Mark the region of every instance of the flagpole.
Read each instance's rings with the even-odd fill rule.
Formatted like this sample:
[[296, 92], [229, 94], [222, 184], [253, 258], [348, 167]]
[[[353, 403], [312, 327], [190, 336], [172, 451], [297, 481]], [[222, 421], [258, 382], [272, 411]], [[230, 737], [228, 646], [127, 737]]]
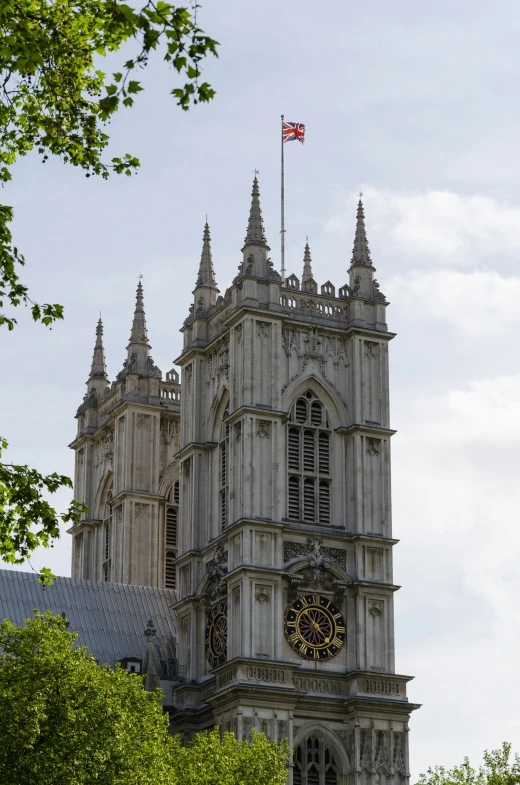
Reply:
[[285, 286], [285, 237], [284, 214], [284, 150], [283, 125], [284, 115], [281, 115], [281, 123], [282, 121], [281, 130], [281, 266], [282, 286]]

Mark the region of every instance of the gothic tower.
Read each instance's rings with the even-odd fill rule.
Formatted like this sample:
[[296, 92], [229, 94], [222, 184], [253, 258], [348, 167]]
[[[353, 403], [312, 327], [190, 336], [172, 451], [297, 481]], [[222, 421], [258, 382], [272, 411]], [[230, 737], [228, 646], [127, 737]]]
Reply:
[[131, 333], [123, 368], [111, 386], [108, 382], [102, 340], [103, 328], [99, 320], [94, 355], [85, 398], [77, 412], [78, 427], [77, 436], [71, 446], [75, 451], [75, 498], [89, 506], [89, 512], [80, 523], [72, 527], [73, 542], [72, 577], [156, 587], [175, 588], [176, 574], [174, 562], [177, 555], [177, 526], [179, 491], [174, 456], [178, 449], [180, 405], [180, 388], [177, 371], [173, 370], [166, 374], [166, 382], [150, 354], [144, 310], [142, 285], [139, 281]]
[[182, 369], [181, 431], [179, 448], [180, 510], [177, 619], [179, 662], [184, 681], [174, 688], [173, 731], [186, 734], [216, 724], [246, 739], [254, 728], [273, 738], [287, 738], [294, 749], [289, 785], [399, 785], [408, 781], [408, 718], [415, 706], [406, 699], [408, 677], [395, 674], [393, 609], [392, 532], [390, 486], [390, 443], [388, 357], [387, 303], [376, 282], [366, 234], [363, 206], [360, 200], [348, 283], [337, 289], [328, 281], [319, 288], [313, 276], [310, 248], [306, 245], [302, 282], [294, 274], [283, 282], [272, 266], [262, 220], [258, 182], [255, 176], [248, 225], [238, 274], [222, 298], [215, 283], [207, 223], [193, 305], [183, 327], [184, 348], [177, 362]]
[[301, 282], [294, 274], [283, 281], [272, 265], [262, 219], [258, 181], [256, 175], [239, 273], [221, 297], [213, 267], [209, 226], [204, 226], [201, 258], [190, 312], [182, 327], [184, 346], [177, 363], [182, 371], [182, 389], [174, 369], [163, 379], [150, 354], [140, 282], [124, 369], [108, 384], [100, 323], [85, 398], [77, 413], [75, 497], [89, 506], [89, 513], [73, 529], [73, 577], [176, 589], [177, 669], [164, 701], [170, 712], [172, 731], [188, 735], [216, 724], [247, 739], [254, 729], [276, 739], [287, 738], [294, 751], [288, 785], [406, 785], [408, 781], [408, 719], [415, 706], [406, 697], [408, 678], [395, 672], [392, 549], [394, 545], [391, 516], [389, 403], [387, 302], [377, 283], [366, 235], [364, 209], [360, 199], [348, 282], [338, 289], [329, 281], [319, 287], [314, 278], [309, 243], [305, 247]]

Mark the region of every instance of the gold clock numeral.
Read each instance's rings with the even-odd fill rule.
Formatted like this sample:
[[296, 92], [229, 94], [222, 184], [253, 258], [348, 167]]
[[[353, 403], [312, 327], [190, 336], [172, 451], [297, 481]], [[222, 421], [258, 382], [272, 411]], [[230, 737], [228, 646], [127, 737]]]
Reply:
[[338, 625], [336, 627], [336, 632], [339, 633], [344, 633], [345, 631], [345, 627]]
[[313, 656], [314, 654], [314, 659], [319, 659], [319, 651], [318, 649], [314, 649]]
[[300, 640], [299, 634], [295, 632], [290, 635], [290, 642], [294, 644], [298, 643]]
[[340, 649], [343, 643], [340, 639], [340, 638], [336, 636], [332, 642], [332, 644], [331, 645], [336, 647]]

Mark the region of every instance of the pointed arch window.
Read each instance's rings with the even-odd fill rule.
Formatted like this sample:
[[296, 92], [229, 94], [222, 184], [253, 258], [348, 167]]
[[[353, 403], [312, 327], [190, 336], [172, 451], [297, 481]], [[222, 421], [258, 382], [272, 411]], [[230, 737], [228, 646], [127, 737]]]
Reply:
[[291, 409], [288, 426], [287, 443], [288, 499], [287, 517], [291, 520], [327, 524], [331, 523], [331, 430], [329, 420], [323, 404], [311, 391], [307, 391], [304, 395], [298, 398]]
[[178, 553], [178, 531], [179, 509], [179, 480], [176, 480], [172, 485], [167, 495], [167, 501], [165, 515], [165, 577], [164, 582], [165, 588], [172, 589], [176, 589], [176, 568], [175, 563]]
[[338, 785], [338, 767], [335, 754], [325, 739], [317, 735], [313, 735], [299, 742], [294, 752], [293, 785]]
[[221, 530], [225, 529], [228, 522], [229, 474], [229, 459], [230, 427], [226, 421], [230, 411], [226, 408], [223, 416], [223, 420], [221, 428], [219, 448], [219, 471], [220, 475], [219, 484], [219, 509]]
[[107, 493], [104, 508], [103, 535], [103, 581], [108, 583], [111, 579], [112, 545], [112, 488], [110, 488]]

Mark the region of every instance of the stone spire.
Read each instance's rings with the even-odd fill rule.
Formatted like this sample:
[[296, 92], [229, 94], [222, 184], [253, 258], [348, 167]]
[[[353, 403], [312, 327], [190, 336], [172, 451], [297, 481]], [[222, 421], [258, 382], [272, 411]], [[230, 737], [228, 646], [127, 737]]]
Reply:
[[96, 339], [90, 372], [87, 382], [87, 392], [84, 398], [84, 401], [80, 409], [86, 406], [95, 407], [103, 400], [108, 386], [108, 380], [107, 376], [103, 343], [103, 327], [101, 318], [100, 316], [96, 329]]
[[89, 378], [89, 380], [99, 379], [108, 382], [106, 367], [103, 343], [103, 328], [102, 321], [100, 316], [96, 329], [96, 339]]
[[268, 258], [269, 247], [266, 240], [261, 212], [259, 188], [256, 169], [252, 192], [252, 197], [247, 230], [243, 248], [243, 262], [241, 268], [242, 274], [259, 279], [273, 279], [274, 273], [271, 262]]
[[357, 211], [357, 222], [351, 264], [354, 265], [372, 265], [365, 227], [365, 219], [363, 203], [360, 194]]
[[139, 344], [148, 345], [147, 333], [143, 297], [143, 288], [140, 280], [139, 279], [136, 295], [136, 303], [130, 339], [130, 344]]
[[258, 180], [255, 172], [253, 184], [251, 205], [246, 235], [245, 242], [245, 246], [250, 245], [255, 245], [268, 246], [265, 235], [261, 210]]
[[127, 359], [124, 365], [123, 373], [136, 373], [142, 375], [150, 375], [153, 369], [153, 362], [150, 357], [150, 351], [151, 347], [148, 342], [143, 297], [143, 289], [141, 281], [139, 279], [136, 295], [136, 302], [130, 338], [127, 348]]
[[217, 285], [212, 260], [209, 225], [206, 217], [206, 222], [204, 227], [203, 240], [203, 245], [196, 287], [198, 288], [204, 286], [216, 289]]
[[380, 298], [377, 290], [374, 285], [374, 276], [375, 270], [372, 264], [365, 226], [365, 217], [363, 204], [360, 193], [357, 210], [356, 229], [351, 264], [349, 271], [349, 284], [352, 296], [366, 300], [372, 300]]
[[194, 303], [192, 311], [195, 317], [204, 319], [208, 317], [210, 308], [216, 304], [219, 293], [212, 261], [211, 244], [210, 232], [207, 217], [206, 218], [203, 235], [203, 244], [198, 275], [194, 291]]
[[302, 283], [305, 283], [313, 279], [312, 268], [312, 262], [309, 245], [307, 240], [304, 253], [304, 263], [302, 279]]

